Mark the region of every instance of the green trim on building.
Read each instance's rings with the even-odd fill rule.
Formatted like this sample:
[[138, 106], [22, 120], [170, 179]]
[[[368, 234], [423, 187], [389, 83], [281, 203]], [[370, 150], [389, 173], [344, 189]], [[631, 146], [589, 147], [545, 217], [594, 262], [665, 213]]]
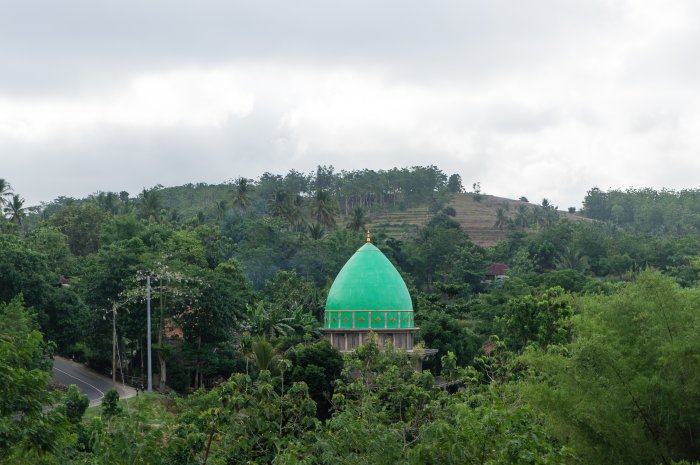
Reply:
[[376, 328], [380, 329], [385, 328], [385, 323], [384, 325], [385, 317], [385, 312], [381, 311], [373, 311], [369, 312], [370, 316], [371, 328]]
[[324, 317], [324, 328], [368, 329], [389, 328], [409, 329], [414, 327], [413, 311], [374, 311], [354, 310], [350, 311], [344, 310], [326, 310]]

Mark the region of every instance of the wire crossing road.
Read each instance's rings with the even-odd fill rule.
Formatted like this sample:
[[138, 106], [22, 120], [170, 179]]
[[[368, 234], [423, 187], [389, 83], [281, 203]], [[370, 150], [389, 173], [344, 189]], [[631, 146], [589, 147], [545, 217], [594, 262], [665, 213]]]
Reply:
[[[67, 386], [74, 384], [78, 387], [83, 394], [87, 395], [90, 401], [90, 405], [96, 405], [100, 404], [105, 392], [112, 388], [112, 380], [87, 368], [83, 365], [61, 357], [54, 357], [53, 378], [56, 381]], [[127, 398], [135, 395], [135, 390], [127, 386], [122, 386], [118, 384], [117, 387], [121, 398]]]

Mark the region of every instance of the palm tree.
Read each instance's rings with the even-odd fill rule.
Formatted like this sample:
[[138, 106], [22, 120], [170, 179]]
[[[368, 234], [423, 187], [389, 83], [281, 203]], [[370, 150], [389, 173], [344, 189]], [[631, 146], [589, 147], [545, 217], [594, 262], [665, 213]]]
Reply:
[[296, 231], [303, 231], [305, 224], [305, 219], [303, 213], [304, 202], [304, 198], [300, 195], [296, 195], [294, 199], [290, 204], [289, 208], [285, 215], [285, 219], [293, 226]]
[[329, 227], [335, 226], [335, 219], [334, 217], [338, 210], [338, 206], [336, 201], [332, 197], [328, 191], [318, 190], [311, 206], [311, 212], [319, 223], [324, 226]]
[[519, 204], [518, 207], [515, 219], [515, 225], [519, 227], [524, 230], [524, 229], [528, 228], [529, 224], [529, 216], [528, 207], [523, 204]]
[[544, 216], [542, 223], [545, 225], [550, 226], [558, 221], [559, 217], [558, 208], [550, 202], [547, 198], [543, 198], [541, 206], [542, 205]]
[[284, 189], [278, 189], [268, 203], [268, 208], [271, 215], [275, 217], [285, 217], [291, 204], [289, 193]]
[[310, 237], [314, 240], [318, 240], [322, 238], [325, 234], [325, 230], [322, 228], [320, 224], [316, 223], [315, 223], [308, 226], [309, 237]]
[[541, 227], [545, 225], [545, 210], [542, 208], [534, 206], [532, 210], [531, 216], [532, 224], [538, 227]]
[[303, 334], [315, 332], [318, 328], [319, 323], [318, 322], [311, 312], [306, 310], [302, 304], [295, 304], [288, 311], [289, 317], [285, 320], [288, 320], [288, 325], [298, 333], [303, 333]]
[[365, 231], [365, 227], [368, 220], [363, 209], [360, 207], [355, 207], [352, 212], [349, 220], [347, 224], [347, 228], [357, 232]]
[[216, 201], [215, 203], [217, 214], [217, 218], [220, 222], [224, 217], [225, 213], [228, 208], [228, 204], [226, 200]]
[[161, 207], [161, 201], [158, 192], [155, 188], [148, 190], [144, 188], [142, 191], [139, 206], [140, 216], [150, 221], [155, 221], [159, 218]]
[[506, 214], [506, 210], [502, 207], [498, 207], [497, 212], [496, 211], [497, 215], [496, 221], [494, 226], [500, 230], [501, 230], [508, 225], [508, 220], [509, 220]]
[[589, 269], [588, 257], [584, 255], [581, 251], [565, 245], [562, 250], [558, 254], [558, 256], [555, 262], [558, 269], [572, 269], [581, 272], [585, 272]]
[[7, 199], [7, 197], [12, 197], [13, 193], [12, 188], [9, 182], [2, 178], [0, 178], [0, 208], [6, 205], [8, 205], [11, 203]]
[[545, 211], [545, 216], [544, 221], [545, 225], [549, 226], [555, 223], [559, 220], [559, 214], [555, 206], [554, 208], [550, 208], [546, 210]]
[[251, 356], [252, 360], [257, 366], [260, 371], [265, 370], [271, 371], [276, 368], [280, 357], [271, 343], [266, 339], [261, 337], [253, 341], [251, 348]]
[[21, 227], [23, 223], [22, 220], [26, 215], [24, 206], [24, 199], [20, 198], [20, 196], [16, 194], [12, 194], [12, 199], [3, 210], [5, 214], [9, 215], [9, 220], [16, 223]]
[[94, 197], [95, 202], [104, 210], [112, 214], [116, 214], [118, 210], [118, 197], [116, 193], [110, 192], [99, 192], [97, 196]]
[[266, 306], [264, 302], [260, 301], [254, 306], [246, 305], [246, 317], [247, 321], [243, 324], [244, 329], [257, 336], [265, 336], [271, 339], [278, 336], [286, 336], [294, 332], [294, 328], [290, 325], [291, 319], [283, 317], [281, 313], [277, 307]]
[[251, 203], [250, 195], [254, 189], [251, 184], [251, 180], [241, 177], [240, 177], [235, 180], [235, 189], [232, 189], [233, 199], [233, 205], [241, 210], [241, 212], [246, 212], [249, 207]]

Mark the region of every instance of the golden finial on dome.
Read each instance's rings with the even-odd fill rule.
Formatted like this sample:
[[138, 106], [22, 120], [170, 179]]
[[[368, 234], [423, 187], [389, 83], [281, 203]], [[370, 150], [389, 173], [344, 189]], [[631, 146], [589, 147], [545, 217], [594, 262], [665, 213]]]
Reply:
[[370, 244], [371, 242], [371, 236], [369, 228], [367, 231], [366, 243]]

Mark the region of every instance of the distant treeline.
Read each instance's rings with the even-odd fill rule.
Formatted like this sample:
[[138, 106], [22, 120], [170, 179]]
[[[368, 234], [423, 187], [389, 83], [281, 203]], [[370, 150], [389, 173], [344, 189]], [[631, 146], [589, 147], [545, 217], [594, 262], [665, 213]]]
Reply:
[[644, 233], [683, 235], [700, 232], [700, 189], [685, 189], [678, 191], [667, 189], [656, 190], [649, 188], [640, 189], [612, 190], [605, 192], [596, 187], [588, 191], [583, 203], [583, 213], [590, 218], [613, 223], [633, 232]]
[[234, 208], [264, 214], [274, 215], [286, 207], [286, 203], [298, 206], [310, 203], [316, 196], [325, 196], [337, 206], [332, 213], [349, 216], [355, 208], [361, 207], [367, 212], [379, 209], [399, 209], [408, 208], [443, 199], [446, 192], [463, 192], [462, 180], [459, 174], [448, 175], [435, 166], [416, 166], [408, 168], [393, 168], [389, 170], [343, 170], [336, 172], [334, 166], [318, 166], [315, 172], [303, 173], [293, 169], [283, 175], [266, 172], [254, 180], [240, 177], [221, 184], [192, 183], [176, 187], [164, 187], [159, 185], [144, 190], [135, 196], [127, 192], [98, 192], [85, 199], [76, 199], [62, 196], [31, 211], [36, 216], [47, 218], [65, 206], [77, 203], [95, 202], [111, 213], [124, 213], [132, 209], [149, 210], [158, 209], [158, 214], [166, 214], [179, 223], [195, 217], [206, 220], [218, 219], [225, 211]]

